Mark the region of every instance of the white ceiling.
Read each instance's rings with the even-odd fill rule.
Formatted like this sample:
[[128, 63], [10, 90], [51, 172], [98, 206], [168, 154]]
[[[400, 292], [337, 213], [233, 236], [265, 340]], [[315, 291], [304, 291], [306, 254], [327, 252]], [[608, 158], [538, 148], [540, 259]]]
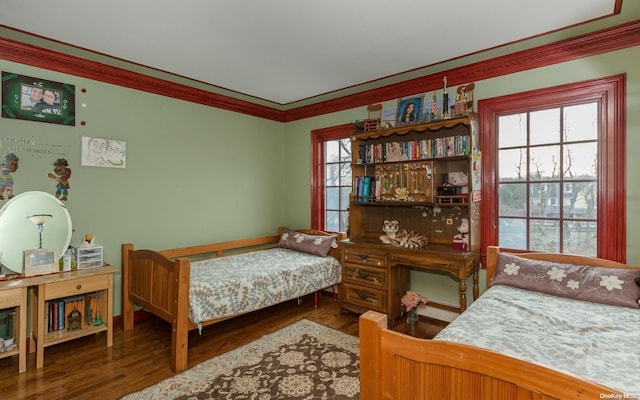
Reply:
[[289, 0], [58, 0], [44, 3], [40, 0], [1, 0], [0, 25], [47, 38], [276, 103], [287, 104], [437, 63], [599, 18], [610, 14], [614, 11], [615, 0]]

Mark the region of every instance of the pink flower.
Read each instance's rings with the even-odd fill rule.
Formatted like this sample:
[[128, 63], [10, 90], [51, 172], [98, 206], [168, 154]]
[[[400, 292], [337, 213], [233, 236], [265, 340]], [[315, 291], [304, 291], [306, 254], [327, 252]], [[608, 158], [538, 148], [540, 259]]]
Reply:
[[429, 302], [428, 299], [420, 295], [416, 292], [412, 291], [407, 291], [405, 295], [401, 299], [401, 303], [405, 308], [407, 312], [415, 308], [422, 307], [426, 305]]

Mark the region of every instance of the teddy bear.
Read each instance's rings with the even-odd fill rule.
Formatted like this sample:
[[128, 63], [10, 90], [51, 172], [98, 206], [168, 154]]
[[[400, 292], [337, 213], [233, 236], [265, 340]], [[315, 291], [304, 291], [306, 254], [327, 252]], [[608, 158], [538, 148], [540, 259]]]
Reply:
[[454, 248], [457, 248], [465, 250], [469, 249], [469, 218], [461, 218], [461, 222], [457, 229], [458, 233], [453, 238], [453, 244]]

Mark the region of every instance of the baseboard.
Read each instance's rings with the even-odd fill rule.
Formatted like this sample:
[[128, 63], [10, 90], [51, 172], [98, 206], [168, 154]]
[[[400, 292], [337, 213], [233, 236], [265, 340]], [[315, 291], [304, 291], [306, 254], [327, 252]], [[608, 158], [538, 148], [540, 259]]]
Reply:
[[447, 304], [441, 303], [437, 303], [430, 301], [428, 305], [419, 309], [418, 314], [431, 318], [447, 322], [451, 322], [459, 315], [459, 311], [455, 312], [458, 308], [454, 305]]

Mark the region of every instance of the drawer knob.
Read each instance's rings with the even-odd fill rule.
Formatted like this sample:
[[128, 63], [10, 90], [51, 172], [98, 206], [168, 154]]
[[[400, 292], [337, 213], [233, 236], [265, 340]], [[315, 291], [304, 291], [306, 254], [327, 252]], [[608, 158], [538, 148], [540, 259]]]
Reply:
[[79, 290], [83, 287], [82, 286], [81, 284], [77, 284], [76, 287], [77, 290]]
[[360, 259], [364, 261], [368, 259], [369, 258], [368, 254], [361, 254], [363, 253], [359, 254]]

